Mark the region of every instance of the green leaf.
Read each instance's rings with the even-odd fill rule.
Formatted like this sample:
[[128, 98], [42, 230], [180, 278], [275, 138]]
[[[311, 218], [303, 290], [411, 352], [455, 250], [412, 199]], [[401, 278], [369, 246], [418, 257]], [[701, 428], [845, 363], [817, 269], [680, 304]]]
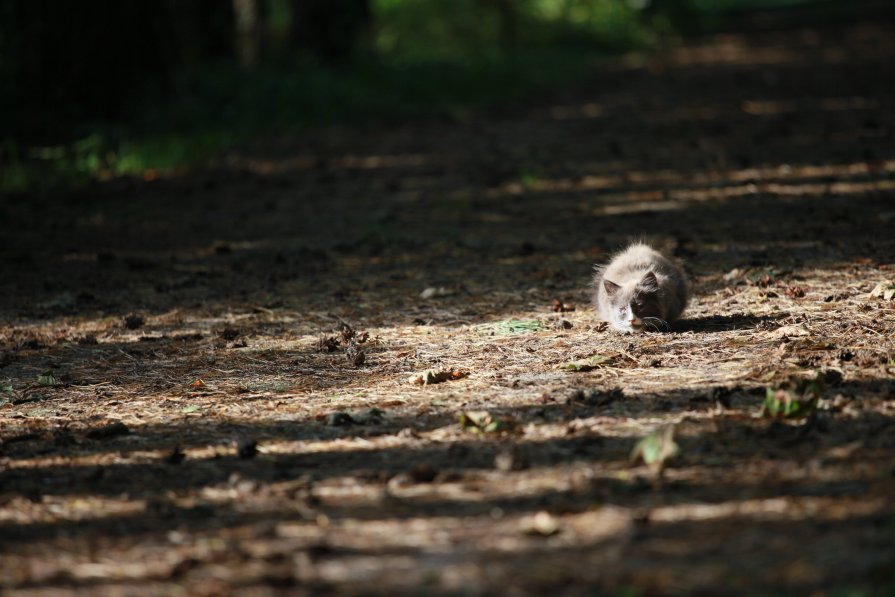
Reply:
[[672, 424], [655, 430], [639, 441], [632, 451], [630, 458], [634, 462], [641, 460], [648, 465], [660, 469], [664, 467], [665, 462], [677, 456], [680, 452], [680, 448], [673, 438], [675, 429]]
[[507, 335], [532, 332], [544, 328], [539, 320], [528, 320], [510, 319], [499, 322], [481, 325], [477, 327], [479, 334], [492, 335]]
[[584, 372], [613, 365], [617, 355], [605, 355], [601, 354], [591, 356], [584, 359], [560, 364], [556, 366], [556, 369], [579, 372]]
[[520, 172], [520, 181], [524, 188], [530, 190], [534, 187], [537, 182], [539, 177], [535, 173], [527, 171]]
[[53, 371], [52, 370], [48, 370], [38, 376], [37, 383], [41, 386], [53, 386], [57, 385], [58, 381]]
[[181, 411], [182, 413], [187, 414], [196, 412], [200, 410], [200, 406], [196, 405], [189, 405], [187, 406], [182, 408]]
[[764, 417], [773, 418], [801, 418], [806, 416], [816, 409], [817, 403], [822, 397], [824, 389], [824, 374], [817, 370], [812, 378], [804, 378], [792, 377], [786, 382], [776, 387], [770, 385], [766, 390], [766, 394], [761, 413]]
[[5, 383], [0, 383], [0, 406], [8, 403], [11, 401], [14, 394], [14, 389], [10, 381]]

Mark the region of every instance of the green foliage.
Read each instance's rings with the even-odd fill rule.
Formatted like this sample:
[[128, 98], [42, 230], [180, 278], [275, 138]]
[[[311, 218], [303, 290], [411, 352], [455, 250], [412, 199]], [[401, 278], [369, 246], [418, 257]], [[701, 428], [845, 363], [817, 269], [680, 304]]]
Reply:
[[643, 438], [635, 445], [630, 457], [633, 462], [641, 460], [647, 465], [655, 469], [662, 470], [666, 462], [676, 457], [680, 452], [680, 448], [674, 440], [674, 433], [675, 429], [672, 424], [655, 430]]
[[309, 62], [290, 68], [271, 64], [250, 72], [226, 66], [202, 69], [191, 74], [181, 93], [159, 106], [148, 106], [137, 111], [140, 115], [124, 127], [100, 125], [75, 142], [32, 148], [21, 147], [12, 139], [6, 139], [1, 188], [8, 191], [50, 187], [96, 178], [142, 174], [150, 169], [161, 170], [187, 166], [239, 143], [263, 134], [298, 132], [310, 126], [344, 122], [387, 121], [429, 114], [453, 114], [523, 97], [528, 91], [568, 83], [593, 63], [593, 58], [560, 51], [525, 51], [531, 55], [522, 63], [497, 62], [481, 64], [445, 63], [398, 63], [382, 57], [370, 57], [345, 69], [333, 70]]
[[52, 370], [47, 370], [38, 376], [37, 381], [38, 385], [43, 386], [55, 386], [58, 382], [57, 378]]
[[517, 0], [510, 38], [506, 18], [490, 3], [477, 0], [415, 0], [380, 0], [373, 3], [376, 31], [373, 48], [338, 68], [323, 65], [307, 55], [298, 58], [281, 39], [289, 25], [284, 2], [271, 2], [271, 47], [280, 51], [250, 71], [240, 68], [234, 60], [185, 62], [168, 82], [167, 100], [159, 94], [159, 85], [150, 85], [125, 111], [124, 124], [72, 122], [56, 141], [37, 146], [10, 137], [0, 141], [1, 189], [25, 190], [187, 166], [236, 144], [269, 132], [288, 133], [331, 123], [400, 119], [427, 114], [452, 114], [517, 99], [534, 90], [569, 83], [595, 62], [601, 48], [631, 48], [646, 41], [632, 11], [616, 0], [577, 1], [564, 3], [582, 5], [562, 12], [546, 0]]
[[0, 406], [11, 402], [14, 396], [14, 388], [10, 379], [6, 381], [0, 381]]
[[484, 335], [509, 335], [536, 331], [544, 327], [539, 320], [527, 320], [509, 319], [502, 321], [478, 326], [478, 332]]
[[801, 418], [806, 416], [816, 409], [818, 401], [822, 398], [824, 389], [824, 378], [822, 372], [818, 371], [810, 378], [793, 378], [777, 387], [767, 387], [766, 396], [762, 409], [762, 414], [767, 417], [774, 418]]
[[[606, 53], [647, 47], [657, 39], [657, 32], [697, 22], [702, 15], [724, 8], [800, 0], [650, 0], [512, 0], [506, 3], [481, 0], [372, 0], [375, 35], [351, 61], [336, 67], [322, 64], [308, 53], [300, 54], [288, 39], [291, 17], [287, 0], [268, 0], [269, 18], [262, 61], [253, 69], [240, 68], [234, 56], [212, 50], [227, 17], [219, 15], [206, 40], [188, 28], [205, 22], [203, 13], [184, 12], [188, 20], [181, 24], [150, 2], [139, 5], [167, 28], [173, 23], [182, 30], [170, 57], [169, 72], [146, 79], [144, 89], [133, 88], [129, 102], [105, 101], [121, 112], [116, 122], [72, 120], [80, 112], [77, 98], [56, 102], [52, 113], [19, 114], [11, 107], [16, 78], [22, 76], [27, 38], [22, 30], [0, 24], [0, 117], [41, 124], [41, 144], [15, 137], [0, 138], [0, 191], [30, 190], [188, 166], [252, 138], [274, 132], [290, 134], [316, 125], [400, 119], [426, 114], [456, 114], [522, 98], [533, 91], [565, 85], [577, 79]], [[123, 92], [114, 69], [91, 82], [108, 86], [117, 99]], [[122, 20], [102, 25], [122, 28], [136, 17], [123, 8], [113, 13]], [[2, 5], [22, 10], [30, 5], [21, 1]], [[99, 40], [81, 61], [98, 54]], [[143, 26], [138, 33], [145, 37], [152, 31]], [[97, 8], [88, 1], [87, 15]]]
[[405, 61], [461, 62], [502, 60], [523, 48], [573, 48], [584, 51], [600, 48], [627, 49], [645, 42], [649, 36], [639, 22], [637, 12], [625, 2], [617, 0], [518, 0], [510, 3], [514, 11], [508, 15], [499, 10], [497, 2], [484, 2], [480, 0], [418, 0], [411, 2], [400, 0], [378, 0], [376, 8], [378, 26], [377, 49], [394, 59]]

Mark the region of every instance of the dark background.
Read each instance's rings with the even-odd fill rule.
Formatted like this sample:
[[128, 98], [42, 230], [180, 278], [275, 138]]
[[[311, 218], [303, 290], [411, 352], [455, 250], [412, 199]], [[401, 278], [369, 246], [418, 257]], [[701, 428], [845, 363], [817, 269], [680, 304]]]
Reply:
[[861, 11], [836, 1], [806, 3], [798, 0], [651, 0], [458, 0], [450, 3], [433, 0], [156, 0], [60, 2], [51, 0], [1, 0], [0, 5], [0, 167], [4, 190], [36, 190], [190, 165], [240, 143], [271, 133], [294, 133], [319, 124], [400, 120], [419, 115], [450, 114], [501, 104], [575, 84], [606, 55], [669, 45], [679, 36], [739, 26], [755, 8], [802, 9], [805, 19], [835, 19]]

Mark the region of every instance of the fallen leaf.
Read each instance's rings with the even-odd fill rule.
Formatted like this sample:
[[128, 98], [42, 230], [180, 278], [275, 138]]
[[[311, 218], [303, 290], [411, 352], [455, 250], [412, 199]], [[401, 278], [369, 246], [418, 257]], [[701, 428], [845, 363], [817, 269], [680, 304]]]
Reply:
[[477, 326], [477, 330], [480, 334], [493, 335], [506, 335], [536, 331], [543, 327], [539, 320], [526, 320], [510, 319], [504, 321]]
[[778, 284], [782, 278], [790, 274], [791, 270], [777, 270], [773, 268], [766, 268], [751, 272], [747, 277], [746, 277], [749, 283], [759, 287], [767, 287], [773, 285]]
[[824, 391], [824, 374], [818, 370], [812, 378], [804, 378], [792, 377], [778, 387], [769, 386], [766, 390], [766, 396], [760, 414], [768, 418], [802, 418], [814, 411]]
[[205, 382], [201, 379], [197, 379], [188, 385], [190, 386], [188, 387], [195, 388], [202, 388], [206, 386]]
[[339, 341], [336, 337], [332, 336], [321, 336], [317, 342], [317, 349], [321, 352], [334, 352], [338, 349], [339, 345]]
[[356, 331], [348, 324], [342, 321], [338, 327], [342, 342], [346, 344], [352, 340], [356, 336]]
[[353, 366], [358, 367], [364, 364], [365, 360], [365, 352], [361, 349], [358, 346], [353, 340], [347, 347], [345, 353], [347, 361]]
[[786, 289], [785, 293], [787, 297], [792, 299], [801, 298], [805, 297], [805, 290], [798, 286], [791, 286]]
[[410, 378], [410, 382], [419, 385], [427, 385], [441, 383], [448, 381], [458, 380], [466, 377], [470, 374], [468, 372], [460, 369], [454, 369], [437, 371], [431, 369], [423, 372], [413, 374]]
[[743, 272], [740, 268], [735, 268], [723, 275], [723, 280], [726, 282], [731, 282], [737, 279], [742, 276]]
[[553, 298], [551, 302], [551, 310], [554, 312], [561, 313], [566, 312], [575, 311], [576, 308], [574, 304], [564, 303], [558, 298]]
[[677, 456], [680, 452], [680, 448], [673, 438], [675, 429], [673, 425], [668, 425], [655, 430], [639, 441], [631, 452], [630, 458], [632, 462], [642, 461], [649, 466], [661, 471], [667, 461]]
[[44, 386], [53, 386], [57, 385], [58, 381], [53, 371], [52, 370], [48, 370], [38, 376], [37, 385]]
[[200, 407], [197, 405], [190, 405], [181, 409], [181, 413], [187, 414], [196, 412], [200, 410]]
[[810, 332], [802, 326], [794, 325], [787, 325], [771, 331], [767, 333], [767, 337], [771, 339], [781, 339], [785, 337], [791, 338], [794, 337], [810, 336]]
[[459, 423], [462, 429], [469, 432], [482, 434], [487, 433], [499, 433], [513, 430], [515, 427], [515, 422], [508, 418], [500, 418], [487, 411], [464, 411], [459, 414]]
[[519, 445], [506, 446], [499, 450], [495, 456], [494, 465], [497, 470], [504, 472], [509, 472], [527, 469], [531, 467], [530, 459], [525, 451]]
[[434, 298], [446, 297], [455, 294], [454, 291], [444, 287], [429, 287], [420, 292], [420, 298], [426, 300]]
[[828, 295], [824, 298], [824, 302], [830, 302], [843, 300], [848, 299], [851, 295], [847, 292], [842, 292], [836, 294]]
[[871, 298], [882, 298], [885, 300], [891, 300], [895, 299], [895, 282], [888, 279], [877, 284], [871, 292], [870, 295]]

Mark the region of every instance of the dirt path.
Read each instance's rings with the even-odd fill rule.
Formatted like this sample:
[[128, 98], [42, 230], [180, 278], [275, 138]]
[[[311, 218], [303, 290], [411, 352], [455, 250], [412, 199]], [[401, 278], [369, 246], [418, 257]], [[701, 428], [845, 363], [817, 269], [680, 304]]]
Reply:
[[[879, 282], [895, 279], [895, 41], [890, 20], [870, 19], [835, 27], [717, 35], [652, 58], [617, 60], [575, 92], [487, 115], [385, 128], [329, 129], [297, 139], [273, 139], [225, 158], [213, 169], [146, 181], [117, 181], [66, 196], [12, 197], [0, 204], [4, 282], [0, 292], [0, 590], [7, 594], [64, 594], [387, 593], [755, 594], [895, 591], [895, 301], [868, 296]], [[605, 330], [586, 301], [591, 267], [632, 237], [644, 237], [684, 262], [695, 289], [691, 308], [672, 333], [622, 337]], [[802, 420], [758, 418], [766, 389], [818, 371], [826, 380], [817, 411]], [[673, 423], [681, 453], [660, 474], [628, 458], [639, 437]], [[457, 423], [460, 413], [485, 410], [507, 430], [477, 434]], [[456, 379], [421, 387], [409, 378], [426, 370], [461, 372]], [[597, 355], [604, 360], [590, 372], [567, 371], [561, 365]], [[576, 309], [557, 313], [553, 299]]]

